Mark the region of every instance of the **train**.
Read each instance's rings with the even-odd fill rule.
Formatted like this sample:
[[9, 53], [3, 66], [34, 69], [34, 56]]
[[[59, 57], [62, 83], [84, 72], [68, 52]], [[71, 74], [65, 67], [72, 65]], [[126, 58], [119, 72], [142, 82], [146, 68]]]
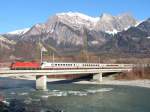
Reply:
[[24, 61], [26, 62], [19, 61], [15, 61], [17, 62], [13, 62], [10, 67], [11, 70], [55, 70], [62, 69], [60, 70], [65, 69], [112, 69], [117, 68], [115, 69], [127, 68], [127, 69], [132, 67], [135, 65], [131, 64], [109, 64], [93, 63], [72, 63], [56, 62], [49, 62], [45, 61], [40, 64], [39, 62], [33, 61]]

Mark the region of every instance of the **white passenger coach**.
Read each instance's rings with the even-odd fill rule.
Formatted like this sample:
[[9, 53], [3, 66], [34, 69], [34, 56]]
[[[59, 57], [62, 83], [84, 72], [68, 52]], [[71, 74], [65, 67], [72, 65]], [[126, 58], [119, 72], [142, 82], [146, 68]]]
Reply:
[[133, 64], [107, 64], [93, 63], [62, 63], [58, 62], [60, 63], [54, 62], [43, 62], [41, 66], [41, 69], [109, 69], [113, 68], [112, 69], [114, 68], [119, 69], [124, 68], [128, 68], [126, 69], [133, 67]]

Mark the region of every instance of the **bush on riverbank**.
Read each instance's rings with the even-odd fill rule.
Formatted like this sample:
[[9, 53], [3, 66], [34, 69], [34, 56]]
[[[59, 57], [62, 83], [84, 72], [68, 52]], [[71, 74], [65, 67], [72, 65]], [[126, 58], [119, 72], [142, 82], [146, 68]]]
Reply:
[[145, 79], [150, 79], [150, 67], [134, 67], [136, 68], [132, 68], [134, 69], [128, 72], [125, 72], [121, 73], [115, 77], [115, 79], [120, 80], [125, 79], [126, 80], [130, 80]]

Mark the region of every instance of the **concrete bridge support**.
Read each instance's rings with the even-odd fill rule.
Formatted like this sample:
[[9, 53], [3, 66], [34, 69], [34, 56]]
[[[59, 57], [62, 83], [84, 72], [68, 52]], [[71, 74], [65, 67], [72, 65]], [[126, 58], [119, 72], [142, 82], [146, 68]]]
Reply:
[[97, 73], [99, 74], [94, 74], [93, 76], [93, 80], [96, 81], [101, 82], [102, 80], [102, 73]]
[[47, 89], [47, 76], [45, 75], [37, 75], [36, 78], [36, 89], [38, 90], [42, 90], [46, 91]]

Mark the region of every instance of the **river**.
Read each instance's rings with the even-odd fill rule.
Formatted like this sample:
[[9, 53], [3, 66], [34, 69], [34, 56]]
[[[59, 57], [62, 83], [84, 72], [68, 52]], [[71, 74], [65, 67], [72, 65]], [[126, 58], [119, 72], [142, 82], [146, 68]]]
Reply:
[[150, 112], [150, 89], [146, 88], [138, 87], [123, 86], [105, 85], [75, 84], [70, 83], [62, 84], [54, 84], [48, 83], [48, 91], [43, 92], [41, 91], [37, 91], [33, 88], [35, 88], [35, 81], [19, 80], [7, 78], [0, 78], [0, 95], [3, 95], [8, 103], [12, 102], [17, 102], [16, 105], [25, 107], [25, 110], [22, 112]]

